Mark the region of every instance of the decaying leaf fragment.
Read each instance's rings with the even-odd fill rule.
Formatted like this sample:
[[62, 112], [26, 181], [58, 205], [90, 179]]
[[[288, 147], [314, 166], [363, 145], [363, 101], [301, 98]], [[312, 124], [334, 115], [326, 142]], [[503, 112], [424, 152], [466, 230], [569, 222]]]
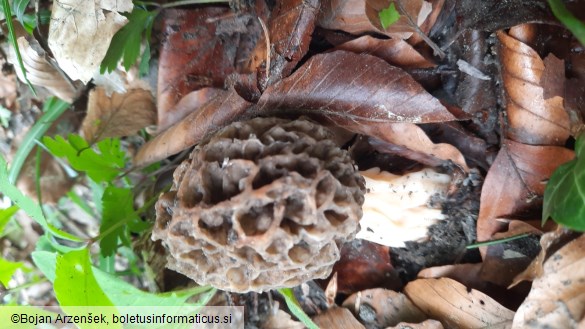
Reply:
[[451, 279], [445, 278], [440, 279], [420, 279], [410, 282], [405, 288], [405, 293], [413, 302], [418, 307], [429, 316], [440, 321], [445, 327], [452, 328], [479, 328], [501, 326], [511, 322], [515, 313], [502, 306], [486, 295], [476, 290], [467, 288], [463, 285]]
[[113, 35], [129, 21], [119, 13], [132, 11], [133, 5], [131, 0], [62, 0], [53, 2], [49, 32], [48, 44], [61, 69], [73, 80], [80, 80], [84, 83], [88, 82], [97, 70], [106, 53]]
[[[569, 242], [555, 252], [542, 264], [542, 272], [533, 282], [531, 291], [524, 302], [518, 310], [514, 318], [513, 327], [518, 328], [536, 327], [541, 328], [585, 328], [585, 234], [577, 238]], [[543, 255], [550, 250], [542, 250]], [[537, 262], [542, 261], [537, 258]]]
[[107, 95], [105, 89], [99, 87], [91, 91], [88, 102], [88, 112], [82, 124], [82, 131], [86, 140], [90, 141], [95, 141], [110, 137], [119, 137], [131, 135], [144, 127], [155, 124], [156, 120], [156, 110], [153, 97], [149, 91], [142, 89], [132, 89], [124, 94], [114, 93], [110, 96]]

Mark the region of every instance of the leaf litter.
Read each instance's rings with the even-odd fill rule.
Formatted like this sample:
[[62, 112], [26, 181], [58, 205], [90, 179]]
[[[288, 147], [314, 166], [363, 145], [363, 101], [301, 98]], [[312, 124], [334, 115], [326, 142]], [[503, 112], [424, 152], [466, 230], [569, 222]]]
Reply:
[[[580, 63], [560, 52], [537, 49], [516, 28], [506, 31], [498, 29], [532, 21], [550, 23], [554, 20], [546, 6], [528, 7], [524, 1], [499, 2], [449, 1], [328, 1], [322, 3], [298, 1], [268, 5], [261, 1], [253, 7], [242, 6], [235, 11], [214, 7], [164, 11], [162, 30], [152, 31], [162, 37], [157, 92], [159, 134], [138, 151], [134, 164], [145, 165], [176, 155], [230, 122], [259, 115], [306, 116], [337, 129], [339, 141], [365, 157], [356, 159], [357, 163], [399, 168], [406, 172], [430, 166], [452, 177], [448, 200], [441, 206], [448, 219], [430, 229], [426, 241], [406, 244], [406, 248], [389, 248], [357, 240], [346, 246], [334, 271], [338, 274], [337, 288], [326, 297], [340, 305], [313, 312], [314, 320], [326, 328], [342, 321], [345, 326], [403, 326], [438, 327], [523, 326], [531, 320], [553, 325], [582, 326], [582, 237], [571, 235], [560, 243], [547, 243], [551, 232], [541, 236], [543, 252], [553, 246], [547, 257], [535, 255], [537, 249], [524, 250], [553, 226], [539, 227], [545, 185], [557, 167], [573, 158], [571, 134], [582, 123], [578, 109], [583, 103], [574, 87], [566, 84], [565, 70], [571, 80], [580, 78], [567, 63]], [[107, 95], [99, 88], [90, 93], [90, 105], [83, 130], [90, 142], [98, 142], [102, 155], [113, 158], [98, 171], [89, 171], [95, 180], [106, 180], [120, 173], [119, 151], [104, 137], [129, 135], [154, 122], [154, 107], [148, 91], [132, 89], [126, 94]], [[92, 36], [93, 44], [106, 45], [125, 20], [118, 12], [129, 12], [132, 7], [116, 8], [95, 0], [85, 5], [100, 8], [91, 13], [85, 6], [74, 12], [70, 7], [53, 10], [54, 17], [51, 34], [64, 27]], [[86, 82], [94, 75], [107, 47], [87, 51], [84, 44], [54, 49], [57, 40], [49, 38], [55, 60], [71, 79]], [[65, 150], [79, 171], [99, 155], [76, 137], [44, 139], [49, 148]], [[399, 315], [385, 321], [392, 312], [383, 307], [390, 298], [419, 309], [426, 316], [414, 319]], [[465, 250], [467, 244], [527, 233], [531, 237], [481, 249], [481, 253]], [[509, 292], [506, 287], [526, 265], [532, 274], [518, 277], [535, 281], [528, 295], [529, 284]], [[245, 304], [257, 312], [260, 302], [273, 307], [268, 327], [279, 328], [280, 306], [257, 298], [255, 303]], [[100, 37], [83, 24], [68, 26], [83, 19], [92, 24], [105, 19], [109, 26]], [[315, 284], [300, 306], [308, 306], [325, 293]], [[379, 12], [388, 7], [396, 21], [381, 28]], [[421, 40], [428, 37], [450, 56], [444, 57]], [[409, 159], [399, 163], [385, 163], [385, 159]], [[267, 23], [263, 32], [254, 15]], [[296, 326], [295, 320], [282, 318], [285, 324]], [[104, 245], [105, 252], [112, 253], [110, 241]], [[118, 230], [109, 238], [123, 239]], [[444, 249], [447, 257], [434, 259]], [[545, 300], [561, 300], [553, 306]], [[487, 33], [498, 30], [494, 39]], [[81, 52], [86, 58], [73, 58]]]

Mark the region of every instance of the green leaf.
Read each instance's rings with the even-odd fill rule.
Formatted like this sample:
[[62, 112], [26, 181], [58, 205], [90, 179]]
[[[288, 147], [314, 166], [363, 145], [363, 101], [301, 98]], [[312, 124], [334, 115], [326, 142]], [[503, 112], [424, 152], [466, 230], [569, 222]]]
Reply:
[[307, 328], [312, 329], [319, 329], [319, 328], [302, 309], [299, 304], [291, 288], [281, 288], [276, 290], [285, 298], [286, 305], [289, 309]]
[[19, 21], [24, 24], [25, 20], [24, 16], [26, 11], [26, 9], [30, 1], [31, 0], [13, 0], [12, 5], [12, 7], [14, 11], [14, 13]]
[[552, 10], [554, 15], [568, 28], [579, 41], [583, 45], [585, 45], [585, 24], [579, 20], [566, 8], [561, 0], [548, 0], [549, 5]]
[[53, 155], [60, 157], [66, 157], [73, 168], [79, 171], [84, 171], [93, 180], [97, 182], [110, 181], [119, 175], [125, 164], [125, 154], [120, 148], [120, 140], [111, 138], [103, 140], [97, 143], [100, 154], [91, 148], [87, 142], [80, 135], [70, 134], [66, 140], [61, 136], [57, 136], [53, 139], [46, 136], [43, 138], [43, 142]]
[[82, 239], [61, 230], [48, 223], [39, 204], [23, 194], [17, 187], [9, 183], [8, 178], [8, 173], [5, 160], [1, 155], [0, 157], [0, 191], [23, 210], [47, 232], [49, 232], [54, 235], [61, 238], [72, 241], [81, 242]]
[[18, 177], [23, 164], [36, 143], [47, 131], [55, 120], [60, 117], [63, 112], [69, 108], [70, 104], [63, 101], [55, 97], [51, 97], [44, 103], [43, 108], [44, 113], [37, 121], [25, 136], [21, 144], [20, 144], [11, 164], [9, 178], [10, 183], [14, 184]]
[[5, 259], [2, 257], [0, 257], [0, 283], [1, 283], [7, 288], [10, 280], [12, 276], [18, 269], [23, 267], [25, 263], [19, 262], [15, 262], [9, 261]]
[[394, 2], [392, 2], [389, 7], [384, 9], [379, 12], [379, 17], [382, 27], [385, 29], [392, 25], [393, 24], [399, 19], [401, 15], [400, 14], [397, 10]]
[[118, 241], [123, 240], [124, 235], [128, 233], [127, 229], [127, 223], [133, 220], [140, 220], [134, 209], [133, 204], [133, 193], [131, 189], [108, 186], [103, 194], [102, 203], [103, 214], [102, 215], [102, 222], [100, 228], [100, 235], [102, 235], [100, 242], [101, 252], [102, 256], [110, 256], [114, 254], [118, 246]]
[[56, 260], [56, 268], [54, 284], [55, 295], [61, 306], [113, 306], [113, 304], [101, 288], [94, 275], [94, 271], [91, 264], [88, 249], [82, 249], [84, 250], [72, 251], [62, 255], [57, 255]]
[[186, 301], [191, 297], [195, 295], [212, 290], [215, 290], [210, 287], [198, 287], [195, 289], [191, 289], [186, 293], [180, 293], [176, 292], [164, 294], [155, 294], [139, 290], [139, 289], [115, 276], [95, 268], [94, 273], [96, 279], [106, 294], [115, 305], [126, 306], [180, 306], [187, 305]]
[[10, 221], [15, 213], [19, 210], [19, 206], [11, 206], [11, 207], [4, 209], [0, 210], [0, 235], [1, 237], [6, 226]]
[[56, 265], [57, 255], [55, 252], [45, 251], [34, 251], [31, 255], [33, 261], [35, 265], [44, 275], [49, 281], [54, 282], [56, 275]]
[[543, 205], [543, 225], [550, 216], [554, 221], [571, 229], [579, 231], [585, 231], [585, 134], [581, 134], [577, 139], [575, 146], [575, 159], [572, 160], [558, 167], [550, 178], [548, 183], [545, 189]]
[[[91, 267], [92, 276], [96, 281], [102, 291], [114, 305], [123, 306], [149, 306], [153, 307], [160, 306], [179, 306], [190, 305], [187, 300], [196, 295], [206, 293], [209, 294], [203, 297], [202, 305], [210, 295], [215, 294], [215, 289], [208, 286], [191, 288], [185, 290], [159, 294], [155, 294], [143, 291], [115, 276], [105, 272], [97, 268]], [[43, 251], [36, 251], [32, 253], [32, 258], [35, 264], [50, 282], [55, 282], [56, 278], [58, 253]]]
[[150, 35], [149, 30], [151, 30], [157, 12], [150, 12], [136, 6], [128, 17], [129, 22], [116, 33], [113, 37], [107, 52], [102, 62], [100, 69], [100, 73], [111, 72], [117, 67], [119, 61], [122, 59], [124, 67], [127, 71], [136, 61], [140, 53], [140, 47], [143, 37], [144, 32], [147, 31], [147, 35]]

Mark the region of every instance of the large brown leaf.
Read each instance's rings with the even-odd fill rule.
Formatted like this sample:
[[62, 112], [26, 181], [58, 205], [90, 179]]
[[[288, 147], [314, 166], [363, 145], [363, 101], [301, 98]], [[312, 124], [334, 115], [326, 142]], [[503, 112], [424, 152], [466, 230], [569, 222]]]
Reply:
[[[482, 189], [480, 209], [477, 225], [477, 240], [482, 241], [488, 240], [497, 232], [505, 231], [507, 224], [496, 219], [501, 218], [512, 217], [521, 218], [537, 214], [542, 203], [542, 196], [544, 192], [545, 182], [559, 165], [573, 158], [573, 152], [562, 147], [552, 146], [535, 146], [518, 143], [511, 140], [504, 140], [500, 151], [487, 175]], [[481, 248], [483, 256], [486, 248]]]
[[461, 153], [449, 144], [434, 144], [422, 129], [411, 123], [423, 123], [452, 121], [456, 119], [439, 101], [428, 93], [404, 71], [388, 64], [379, 58], [364, 54], [358, 54], [342, 51], [336, 51], [331, 53], [316, 55], [290, 76], [267, 88], [257, 104], [258, 113], [271, 113], [277, 110], [289, 110], [319, 117], [338, 127], [342, 127], [353, 132], [370, 136], [393, 145], [377, 144], [380, 151], [391, 152], [433, 166], [441, 165], [450, 160], [466, 170], [467, 166]]
[[417, 306], [432, 318], [441, 321], [445, 327], [452, 328], [480, 328], [498, 326], [504, 325], [513, 319], [514, 313], [496, 302], [488, 296], [474, 289], [469, 289], [456, 281], [446, 278], [439, 279], [420, 279], [410, 282], [405, 288], [405, 293], [413, 302]]
[[235, 118], [246, 110], [251, 104], [242, 99], [235, 91], [231, 90], [230, 91], [222, 92], [216, 97], [211, 100], [176, 124], [172, 126], [154, 139], [143, 145], [134, 158], [134, 164], [138, 166], [146, 165], [163, 159], [173, 154], [175, 154], [197, 143], [204, 136], [232, 122]]
[[428, 93], [409, 75], [399, 68], [389, 65], [383, 60], [373, 56], [342, 51], [337, 51], [313, 56], [300, 68], [290, 76], [267, 88], [258, 103], [259, 111], [282, 109], [300, 109], [324, 116], [336, 122], [340, 127], [358, 124], [399, 122], [422, 123], [452, 121], [456, 119], [438, 100]]
[[564, 86], [564, 63], [551, 54], [543, 61], [532, 48], [503, 32], [497, 32], [500, 43], [500, 53], [502, 65], [502, 77], [506, 99], [506, 109], [509, 121], [509, 129], [507, 133], [507, 137], [521, 143], [536, 145], [564, 145], [570, 134], [569, 129], [570, 124], [568, 115], [563, 106]]

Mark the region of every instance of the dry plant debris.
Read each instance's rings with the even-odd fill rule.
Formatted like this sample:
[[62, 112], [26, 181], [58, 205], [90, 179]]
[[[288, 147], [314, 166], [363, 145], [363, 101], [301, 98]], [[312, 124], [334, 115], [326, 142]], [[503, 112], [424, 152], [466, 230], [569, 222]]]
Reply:
[[331, 133], [325, 128], [305, 120], [259, 119], [231, 124], [197, 146], [191, 155], [175, 172], [172, 190], [163, 195], [157, 204], [157, 221], [153, 233], [153, 239], [161, 239], [170, 252], [169, 267], [190, 277], [200, 284], [210, 284], [221, 289], [240, 292], [263, 291], [280, 287], [291, 287], [312, 279], [323, 278], [330, 274], [333, 265], [339, 258], [341, 244], [355, 236], [363, 202], [363, 181], [347, 152], [340, 149], [330, 139]]

